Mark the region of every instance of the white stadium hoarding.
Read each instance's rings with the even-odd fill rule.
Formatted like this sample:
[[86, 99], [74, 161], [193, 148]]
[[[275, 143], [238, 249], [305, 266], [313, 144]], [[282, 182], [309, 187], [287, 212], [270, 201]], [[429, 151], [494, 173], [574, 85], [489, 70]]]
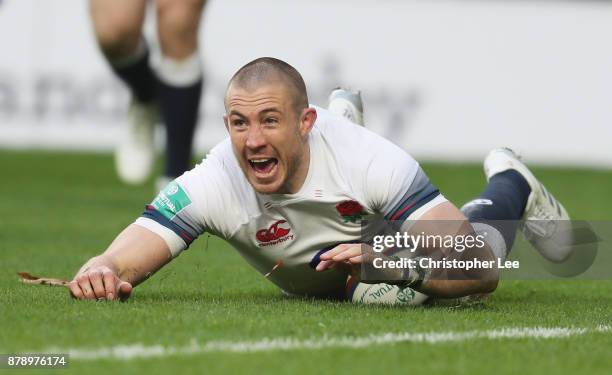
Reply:
[[[330, 89], [339, 84], [362, 89], [365, 103], [367, 127], [393, 140], [418, 158], [437, 160], [480, 160], [489, 148], [501, 145], [513, 146], [534, 162], [612, 167], [612, 50], [609, 46], [612, 33], [612, 2], [572, 1], [385, 0], [287, 1], [212, 0], [206, 10], [201, 41], [206, 77], [201, 119], [195, 144], [200, 154], [224, 137], [222, 96], [227, 81], [236, 68], [258, 56], [275, 56], [287, 61], [303, 72], [313, 103], [323, 105]], [[0, 148], [32, 148], [110, 150], [121, 135], [128, 95], [108, 69], [96, 47], [89, 22], [86, 1], [50, 0], [0, 0]], [[154, 21], [147, 24], [146, 35], [154, 35]]]

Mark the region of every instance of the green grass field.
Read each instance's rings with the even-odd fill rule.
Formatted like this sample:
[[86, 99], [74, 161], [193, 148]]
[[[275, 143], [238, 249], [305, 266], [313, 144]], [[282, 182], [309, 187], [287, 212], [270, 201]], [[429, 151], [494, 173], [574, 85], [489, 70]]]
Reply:
[[[203, 236], [185, 253], [136, 290], [128, 303], [73, 302], [63, 288], [24, 285], [18, 282], [16, 271], [28, 271], [36, 275], [70, 278], [85, 260], [105, 249], [116, 233], [135, 219], [154, 195], [153, 186], [125, 187], [116, 180], [110, 155], [64, 154], [2, 151], [0, 157], [0, 354], [34, 352], [55, 348], [90, 350], [125, 345], [163, 346], [167, 348], [188, 347], [194, 340], [201, 345], [222, 342], [238, 343], [280, 339], [325, 342], [347, 336], [360, 337], [385, 333], [457, 333], [505, 328], [554, 327], [589, 329], [581, 334], [567, 337], [537, 338], [476, 338], [457, 341], [374, 343], [366, 347], [354, 348], [332, 345], [321, 348], [272, 349], [250, 352], [219, 349], [148, 358], [71, 360], [69, 369], [57, 370], [62, 373], [108, 373], [112, 371], [163, 373], [225, 373], [244, 372], [381, 374], [386, 373], [426, 374], [446, 373], [467, 374], [612, 374], [612, 331], [596, 331], [599, 325], [612, 325], [612, 281], [503, 281], [494, 296], [484, 304], [461, 307], [422, 307], [409, 309], [378, 306], [362, 306], [339, 302], [284, 298], [273, 285], [247, 266], [227, 244], [215, 237]], [[612, 190], [612, 173], [608, 171], [535, 168], [536, 173], [577, 219], [602, 220], [612, 218], [609, 194]], [[447, 197], [460, 204], [476, 195], [485, 184], [480, 166], [424, 164], [426, 172]]]

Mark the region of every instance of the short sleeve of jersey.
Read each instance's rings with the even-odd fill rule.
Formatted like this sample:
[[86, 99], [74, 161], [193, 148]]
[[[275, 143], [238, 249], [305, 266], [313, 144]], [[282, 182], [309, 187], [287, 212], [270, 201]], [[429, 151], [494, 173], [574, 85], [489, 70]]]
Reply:
[[407, 219], [420, 208], [435, 198], [440, 195], [439, 191], [430, 181], [426, 174], [414, 159], [402, 149], [389, 143], [389, 145], [380, 150], [373, 158], [366, 173], [365, 189], [365, 196], [372, 208], [384, 214], [384, 220], [398, 220], [402, 221]]
[[341, 165], [339, 169], [343, 171], [351, 190], [371, 209], [384, 215], [385, 220], [405, 220], [426, 204], [440, 196], [439, 190], [431, 184], [429, 179], [416, 160], [405, 151], [390, 141], [372, 132], [365, 128], [354, 124], [341, 117], [331, 115], [327, 111], [319, 109], [323, 119], [322, 129], [330, 139], [329, 143], [334, 144], [335, 155]]
[[173, 256], [177, 256], [181, 251], [187, 249], [192, 242], [205, 231], [226, 236], [233, 231], [237, 220], [233, 220], [231, 207], [236, 207], [236, 199], [231, 188], [231, 184], [223, 168], [223, 163], [217, 154], [211, 153], [197, 166], [176, 179], [164, 188], [150, 204], [146, 206], [142, 216], [136, 220], [135, 224], [142, 226], [161, 236], [168, 246]]

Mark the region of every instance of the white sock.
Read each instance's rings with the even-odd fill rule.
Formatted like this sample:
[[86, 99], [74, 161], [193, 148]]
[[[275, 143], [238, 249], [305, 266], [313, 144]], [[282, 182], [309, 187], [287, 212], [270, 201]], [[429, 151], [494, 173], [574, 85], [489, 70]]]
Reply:
[[162, 57], [157, 70], [158, 77], [161, 81], [170, 86], [181, 87], [187, 87], [193, 85], [202, 79], [202, 66], [200, 57], [197, 50], [190, 56], [184, 59], [178, 60], [165, 56]]

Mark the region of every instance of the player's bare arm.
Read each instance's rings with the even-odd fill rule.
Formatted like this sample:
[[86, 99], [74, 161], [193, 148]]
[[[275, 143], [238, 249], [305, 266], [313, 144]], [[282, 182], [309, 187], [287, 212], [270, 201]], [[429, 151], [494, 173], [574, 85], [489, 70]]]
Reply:
[[171, 260], [172, 256], [164, 240], [156, 234], [145, 228], [132, 224], [120, 233], [104, 253], [91, 259], [83, 265], [69, 284], [71, 295], [77, 299], [100, 300], [106, 300], [127, 299], [131, 294], [132, 288], [145, 280]]
[[[436, 269], [432, 270], [435, 274], [424, 280], [420, 284], [414, 285], [414, 289], [431, 296], [447, 298], [459, 297], [473, 294], [490, 293], [496, 289], [499, 279], [498, 269], [494, 268], [475, 270], [466, 275], [464, 270], [452, 269], [448, 270]], [[474, 229], [463, 213], [451, 202], [444, 202], [427, 211], [409, 231], [417, 234], [424, 230], [444, 235], [448, 234], [463, 236], [474, 235]], [[494, 256], [489, 246], [480, 248], [474, 247], [465, 252], [458, 252], [451, 248], [447, 249], [424, 249], [425, 252], [444, 251], [446, 256], [451, 259], [457, 257], [468, 256], [484, 261], [494, 260]], [[452, 272], [461, 272], [461, 275], [453, 275]], [[431, 225], [438, 223], [439, 225]]]
[[[433, 274], [416, 284], [411, 286], [416, 290], [431, 296], [447, 298], [459, 297], [473, 294], [490, 293], [495, 290], [499, 279], [497, 269], [487, 269], [471, 273], [467, 278], [463, 275], [442, 274], [454, 271], [452, 270], [433, 270], [438, 274]], [[451, 202], [442, 202], [429, 210], [410, 228], [409, 233], [432, 232], [438, 234], [469, 235], [474, 232], [470, 224], [462, 213]], [[323, 271], [330, 268], [342, 267], [347, 264], [357, 267], [366, 262], [371, 262], [374, 257], [370, 246], [366, 244], [342, 244], [330, 250], [321, 256], [322, 261], [317, 267], [317, 271]], [[493, 253], [487, 247], [480, 249], [471, 249], [470, 256], [483, 260], [493, 260]], [[444, 251], [446, 256], [452, 257], [460, 254], [451, 249], [419, 249], [424, 252], [439, 251]], [[395, 283], [403, 277], [399, 275], [388, 275], [390, 280], [376, 280], [375, 283], [384, 282]], [[402, 272], [399, 270], [387, 270], [386, 272]], [[437, 221], [441, 225], [434, 225]]]

